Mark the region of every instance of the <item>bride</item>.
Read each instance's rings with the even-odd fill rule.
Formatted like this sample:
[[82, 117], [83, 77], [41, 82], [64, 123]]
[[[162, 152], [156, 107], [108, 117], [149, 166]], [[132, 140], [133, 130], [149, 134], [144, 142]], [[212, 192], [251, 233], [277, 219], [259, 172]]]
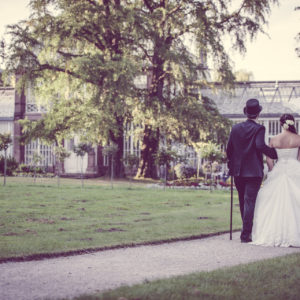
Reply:
[[267, 157], [267, 163], [270, 171], [267, 178], [259, 192], [257, 197], [254, 215], [254, 221], [252, 233], [252, 244], [266, 246], [287, 247], [291, 246], [300, 247], [300, 155], [299, 151], [300, 143], [300, 137], [297, 133], [294, 125], [295, 121], [293, 116], [289, 114], [283, 114], [280, 118], [280, 123], [283, 128], [282, 133], [272, 138], [270, 142], [270, 147], [276, 148], [278, 160], [274, 167], [273, 160]]

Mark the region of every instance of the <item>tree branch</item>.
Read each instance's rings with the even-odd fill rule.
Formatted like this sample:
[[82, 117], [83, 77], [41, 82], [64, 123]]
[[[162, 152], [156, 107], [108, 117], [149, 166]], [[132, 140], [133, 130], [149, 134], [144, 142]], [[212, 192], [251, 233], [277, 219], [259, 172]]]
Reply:
[[[99, 50], [104, 51], [105, 51], [106, 47], [103, 44], [99, 39], [98, 37], [92, 34], [92, 32], [84, 28], [82, 28], [81, 31], [83, 34], [83, 36], [82, 36], [79, 31], [79, 34], [75, 34], [74, 37], [81, 41], [82, 37], [87, 41], [98, 48]], [[93, 37], [95, 38], [97, 42], [96, 43], [91, 39], [88, 37]]]
[[166, 42], [169, 43], [170, 43], [175, 39], [176, 39], [180, 36], [188, 32], [189, 32], [192, 27], [193, 26], [190, 25], [186, 26], [186, 29], [182, 30], [174, 36], [171, 36], [171, 35], [166, 38]]
[[144, 2], [146, 6], [150, 11], [152, 13], [153, 13], [153, 9], [149, 2], [147, 1], [149, 0], [144, 0]]
[[227, 22], [231, 19], [236, 17], [240, 15], [241, 10], [243, 9], [245, 5], [245, 1], [244, 0], [240, 8], [237, 12], [235, 12], [221, 21], [222, 22], [216, 22], [216, 24], [221, 25]]
[[161, 24], [164, 25], [165, 23], [171, 15], [177, 12], [181, 7], [182, 3], [179, 4], [175, 7], [167, 14], [166, 13], [166, 17], [162, 20]]
[[61, 56], [72, 57], [82, 57], [85, 55], [77, 55], [69, 53], [67, 53], [57, 50], [57, 53], [63, 55]]
[[139, 46], [142, 50], [150, 62], [152, 62], [152, 59], [150, 55], [149, 55], [147, 50], [140, 44]]
[[[81, 78], [79, 75], [69, 70], [64, 69], [60, 67], [55, 66], [47, 64], [39, 64], [39, 68], [31, 71], [35, 72], [39, 72], [45, 70], [50, 70], [63, 73], [67, 73], [67, 74], [79, 79]], [[94, 81], [87, 79], [85, 79], [85, 83], [86, 82], [90, 83], [94, 85], [95, 83], [95, 81], [98, 85], [102, 85], [103, 81], [102, 79], [100, 80]]]
[[91, 0], [86, 0], [86, 1], [96, 7], [97, 4], [93, 1]]

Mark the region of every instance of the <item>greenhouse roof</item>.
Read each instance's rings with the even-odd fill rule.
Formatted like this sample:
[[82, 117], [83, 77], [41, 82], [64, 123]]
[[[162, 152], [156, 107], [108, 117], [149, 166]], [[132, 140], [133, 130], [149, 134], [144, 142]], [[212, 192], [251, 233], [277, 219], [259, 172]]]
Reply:
[[233, 118], [245, 117], [243, 110], [246, 105], [246, 101], [249, 99], [254, 98], [258, 99], [263, 108], [261, 115], [261, 117], [277, 117], [284, 113], [289, 113], [300, 117], [300, 81], [267, 81], [263, 82], [261, 81], [257, 82], [253, 81], [254, 82], [238, 82], [235, 87], [235, 89], [232, 93], [225, 92], [221, 89], [220, 85], [216, 84], [216, 90], [208, 89], [202, 89], [201, 92], [202, 96], [206, 96], [214, 100], [221, 114], [228, 117]]

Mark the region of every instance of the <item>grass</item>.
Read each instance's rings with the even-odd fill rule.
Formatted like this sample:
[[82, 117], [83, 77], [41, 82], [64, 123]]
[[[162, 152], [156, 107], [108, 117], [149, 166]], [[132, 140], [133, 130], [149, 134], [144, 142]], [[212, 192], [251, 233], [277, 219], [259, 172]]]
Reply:
[[[27, 257], [31, 255], [72, 251], [84, 249], [96, 249], [107, 247], [156, 242], [177, 239], [229, 231], [230, 195], [229, 191], [215, 191], [211, 193], [205, 190], [174, 190], [170, 189], [162, 190], [145, 188], [145, 181], [134, 182], [132, 190], [129, 186], [129, 181], [119, 180], [115, 182], [113, 191], [110, 187], [110, 181], [95, 179], [85, 181], [85, 187], [81, 189], [79, 180], [69, 179], [61, 179], [61, 187], [58, 189], [56, 179], [38, 178], [35, 187], [32, 178], [8, 178], [6, 187], [0, 186], [0, 259], [18, 257]], [[234, 206], [233, 223], [233, 229], [241, 229], [241, 221], [238, 207]], [[233, 202], [237, 205], [238, 201], [235, 193]]]
[[283, 257], [261, 261], [239, 266], [221, 269], [209, 272], [200, 272], [182, 276], [178, 276], [167, 279], [161, 279], [150, 282], [146, 281], [142, 284], [137, 284], [130, 287], [125, 286], [115, 290], [95, 295], [83, 295], [72, 300], [114, 300], [118, 299], [127, 300], [165, 300], [172, 299], [174, 300], [215, 299], [262, 300], [269, 300], [274, 299], [278, 300], [299, 299], [299, 295], [300, 289], [299, 285], [300, 277], [300, 254], [298, 253]]

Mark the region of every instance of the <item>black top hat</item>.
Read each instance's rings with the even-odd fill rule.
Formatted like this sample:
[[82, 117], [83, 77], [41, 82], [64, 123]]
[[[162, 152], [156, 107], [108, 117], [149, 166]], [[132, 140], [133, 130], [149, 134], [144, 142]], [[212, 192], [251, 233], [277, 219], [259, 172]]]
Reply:
[[248, 117], [252, 118], [256, 116], [261, 112], [263, 106], [259, 105], [259, 101], [256, 99], [249, 99], [246, 103], [246, 107], [244, 109], [244, 114]]

